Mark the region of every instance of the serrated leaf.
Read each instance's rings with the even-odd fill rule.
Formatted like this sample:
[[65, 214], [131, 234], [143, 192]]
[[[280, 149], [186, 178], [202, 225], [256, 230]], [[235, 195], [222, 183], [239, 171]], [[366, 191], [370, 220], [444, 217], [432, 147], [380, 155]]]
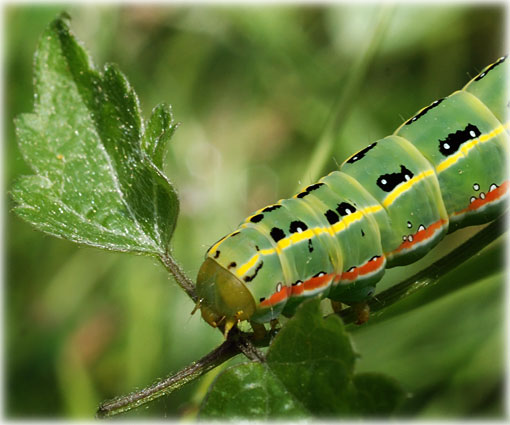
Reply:
[[[375, 374], [354, 374], [355, 354], [350, 339], [340, 319], [333, 316], [323, 320], [318, 298], [302, 303], [295, 316], [282, 328], [267, 352], [266, 364], [242, 364], [231, 368], [219, 375], [205, 399], [200, 412], [202, 417], [209, 418], [253, 417], [255, 411], [259, 413], [258, 419], [287, 418], [291, 415], [314, 417], [388, 417], [404, 398], [404, 393], [396, 381], [383, 375]], [[272, 408], [268, 409], [268, 399], [272, 406], [293, 406], [288, 410]], [[249, 365], [251, 373], [244, 373]], [[273, 386], [269, 391], [270, 383], [279, 383]]]
[[142, 143], [142, 148], [147, 155], [158, 168], [163, 168], [163, 159], [165, 147], [173, 135], [178, 125], [174, 123], [173, 116], [171, 110], [171, 106], [166, 104], [160, 104], [153, 109], [151, 117], [147, 124]]
[[113, 250], [160, 254], [166, 251], [175, 226], [178, 213], [178, 199], [173, 187], [160, 170], [164, 145], [175, 130], [169, 107], [164, 104], [156, 108], [145, 132], [137, 96], [122, 73], [114, 65], [107, 65], [102, 73], [96, 70], [90, 58], [71, 33], [65, 18], [61, 17], [52, 22], [41, 38], [35, 57], [35, 93], [34, 112], [17, 117], [16, 127], [21, 153], [36, 175], [23, 177], [17, 181], [12, 190], [17, 214], [44, 232], [80, 243]]

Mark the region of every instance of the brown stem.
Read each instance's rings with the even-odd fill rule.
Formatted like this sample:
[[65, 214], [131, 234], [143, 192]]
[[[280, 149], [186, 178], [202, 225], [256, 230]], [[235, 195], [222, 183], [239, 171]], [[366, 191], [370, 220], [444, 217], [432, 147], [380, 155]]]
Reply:
[[124, 396], [108, 401], [104, 402], [100, 405], [96, 414], [97, 418], [107, 418], [133, 409], [172, 392], [204, 374], [214, 368], [240, 353], [238, 346], [238, 337], [234, 335], [214, 350], [196, 362], [194, 362], [175, 374], [155, 383], [151, 386]]
[[177, 282], [190, 298], [196, 303], [198, 300], [195, 290], [195, 286], [193, 282], [189, 279], [185, 273], [168, 252], [165, 253], [158, 256], [165, 267], [174, 277]]

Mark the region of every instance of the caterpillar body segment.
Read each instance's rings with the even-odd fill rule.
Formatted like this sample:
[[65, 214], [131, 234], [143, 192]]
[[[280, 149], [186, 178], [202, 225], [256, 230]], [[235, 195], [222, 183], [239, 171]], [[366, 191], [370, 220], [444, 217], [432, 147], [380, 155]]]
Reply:
[[356, 304], [364, 301], [372, 295], [386, 268], [412, 263], [425, 255], [448, 233], [467, 226], [489, 222], [505, 212], [509, 185], [506, 169], [510, 139], [508, 112], [510, 93], [506, 90], [510, 64], [504, 57], [487, 67], [461, 90], [424, 108], [400, 126], [392, 135], [372, 143], [346, 160], [338, 171], [334, 171], [292, 197], [260, 209], [241, 223], [237, 230], [221, 239], [208, 250], [197, 279], [197, 289], [203, 318], [213, 326], [223, 326], [226, 332], [239, 320], [249, 320], [253, 323], [269, 322], [282, 314], [290, 316], [304, 299], [318, 295], [348, 304]]

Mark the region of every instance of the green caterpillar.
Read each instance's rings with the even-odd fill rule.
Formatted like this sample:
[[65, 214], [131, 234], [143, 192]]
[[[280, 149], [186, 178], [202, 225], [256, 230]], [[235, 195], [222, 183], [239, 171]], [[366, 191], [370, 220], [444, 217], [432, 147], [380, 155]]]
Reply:
[[509, 185], [506, 170], [510, 137], [507, 113], [510, 97], [506, 84], [510, 69], [505, 56], [486, 68], [462, 89], [425, 107], [403, 124], [391, 135], [371, 144], [345, 161], [338, 171], [334, 171], [291, 198], [281, 200], [256, 212], [241, 223], [237, 230], [221, 239], [208, 250], [197, 279], [197, 290], [202, 316], [210, 325], [223, 327], [225, 333], [240, 320], [249, 320], [253, 323], [265, 323], [283, 314], [289, 317], [304, 299], [318, 294], [348, 304], [360, 303], [371, 297], [386, 268], [412, 263], [426, 254], [448, 233], [467, 226], [489, 222], [505, 212]]

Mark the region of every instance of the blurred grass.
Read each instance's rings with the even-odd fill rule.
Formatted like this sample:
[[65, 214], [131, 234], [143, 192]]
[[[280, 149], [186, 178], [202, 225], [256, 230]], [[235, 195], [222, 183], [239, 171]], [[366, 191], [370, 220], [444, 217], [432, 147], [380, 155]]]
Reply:
[[[292, 193], [296, 185], [312, 183], [302, 177], [334, 103], [362, 51], [379, 8], [369, 5], [267, 7], [141, 6], [86, 6], [75, 4], [64, 8], [73, 16], [72, 27], [101, 67], [106, 61], [118, 63], [140, 96], [145, 117], [158, 102], [172, 103], [176, 120], [182, 122], [169, 149], [166, 172], [179, 190], [182, 209], [173, 243], [175, 256], [194, 278], [207, 247], [232, 229], [250, 212]], [[159, 264], [150, 259], [97, 251], [41, 235], [9, 213], [7, 219], [5, 307], [6, 363], [6, 415], [11, 418], [91, 418], [100, 400], [133, 390], [202, 356], [221, 341], [221, 336], [190, 313], [193, 306]], [[384, 372], [399, 379], [413, 395], [401, 413], [416, 418], [502, 417], [503, 377], [502, 264], [482, 271], [476, 283], [399, 317], [361, 328], [353, 334], [361, 357], [360, 369]], [[348, 155], [392, 131], [421, 107], [462, 87], [476, 73], [503, 53], [504, 13], [503, 5], [398, 5], [359, 93], [345, 114], [341, 136], [323, 171], [330, 171]], [[32, 59], [39, 34], [64, 6], [19, 5], [5, 8], [5, 96], [6, 185], [18, 175], [29, 172], [16, 147], [12, 117], [32, 110]], [[131, 413], [131, 418], [192, 416], [204, 390], [194, 384], [140, 411]], [[438, 258], [473, 232], [474, 228], [452, 235], [421, 262], [408, 267], [389, 270], [380, 287], [384, 288]], [[474, 273], [468, 270], [453, 273], [456, 284]], [[502, 255], [501, 243], [493, 248], [490, 265]], [[412, 300], [420, 306], [420, 295]]]

